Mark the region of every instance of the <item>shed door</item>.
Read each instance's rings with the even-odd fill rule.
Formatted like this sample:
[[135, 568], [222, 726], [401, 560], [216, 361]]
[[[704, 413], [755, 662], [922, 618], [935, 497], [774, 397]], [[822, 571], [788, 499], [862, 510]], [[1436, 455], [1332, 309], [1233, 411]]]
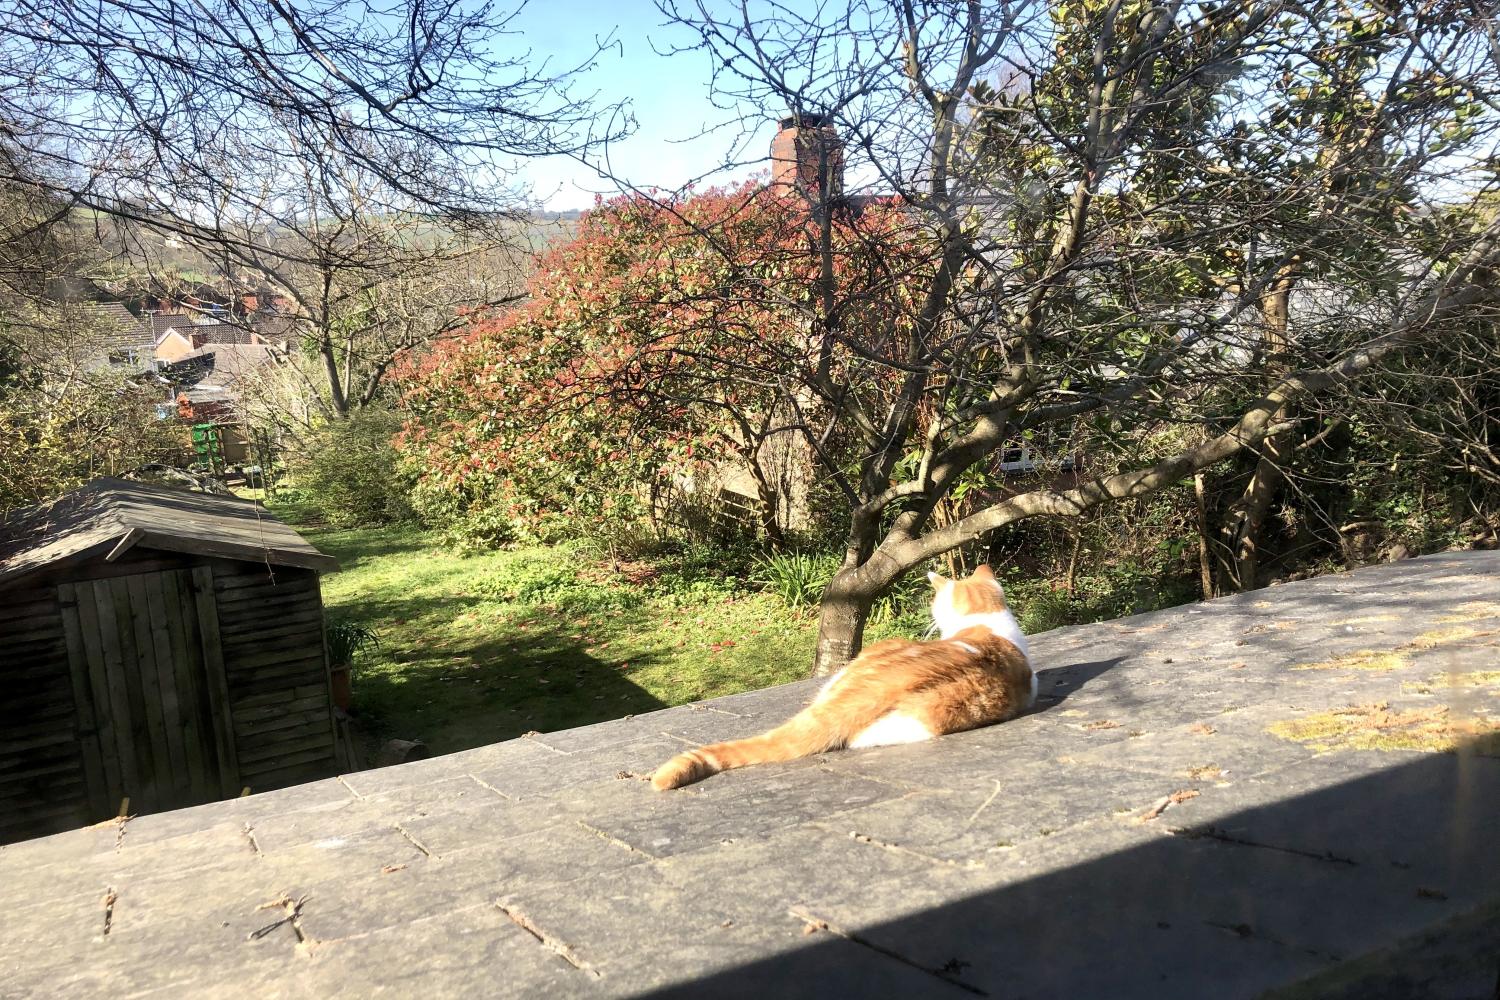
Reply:
[[115, 815], [128, 796], [130, 812], [153, 812], [234, 796], [239, 785], [210, 568], [136, 574], [59, 586], [79, 720], [79, 732], [93, 811], [104, 817]]

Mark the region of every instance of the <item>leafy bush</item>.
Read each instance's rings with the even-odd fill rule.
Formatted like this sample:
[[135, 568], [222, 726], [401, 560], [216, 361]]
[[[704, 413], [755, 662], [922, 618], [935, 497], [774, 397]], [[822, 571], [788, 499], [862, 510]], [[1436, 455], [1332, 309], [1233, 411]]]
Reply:
[[515, 524], [504, 507], [468, 495], [466, 491], [450, 489], [432, 480], [424, 478], [419, 480], [412, 488], [408, 498], [415, 517], [438, 533], [443, 542], [461, 551], [491, 549], [515, 540], [518, 534]]
[[378, 648], [379, 642], [377, 634], [371, 629], [358, 623], [344, 619], [332, 619], [327, 622], [326, 637], [330, 663], [336, 666], [351, 664], [357, 654], [368, 649]]
[[117, 371], [72, 371], [54, 378], [29, 365], [12, 345], [6, 348], [6, 337], [14, 331], [0, 320], [0, 510], [47, 501], [100, 475], [118, 476], [155, 462], [176, 468], [189, 453], [185, 428], [175, 422], [155, 419], [156, 394]]
[[320, 428], [293, 463], [298, 485], [330, 524], [340, 528], [400, 522], [412, 519], [415, 514], [410, 500], [411, 479], [403, 473], [391, 439], [401, 428], [401, 417], [387, 410], [364, 410]]
[[484, 581], [480, 588], [484, 593], [509, 601], [521, 603], [540, 603], [562, 591], [573, 587], [579, 580], [572, 562], [540, 557], [522, 557], [508, 563]]
[[897, 580], [887, 592], [872, 605], [869, 623], [912, 632], [923, 632], [931, 623], [931, 610], [932, 590], [924, 572], [912, 571]]
[[1075, 622], [1075, 610], [1072, 602], [1065, 591], [1054, 589], [1043, 581], [1037, 581], [1040, 585], [1022, 589], [1014, 587], [1008, 588], [1008, 600], [1024, 633], [1031, 634], [1047, 631]]
[[791, 609], [801, 612], [817, 605], [838, 567], [838, 558], [832, 555], [801, 552], [781, 552], [757, 559], [750, 579], [767, 591], [776, 595]]

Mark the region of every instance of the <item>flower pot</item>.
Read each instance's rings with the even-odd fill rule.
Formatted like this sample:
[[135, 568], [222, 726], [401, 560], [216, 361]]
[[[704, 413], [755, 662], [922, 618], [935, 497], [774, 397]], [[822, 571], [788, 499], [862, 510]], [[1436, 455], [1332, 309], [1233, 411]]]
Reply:
[[352, 712], [352, 698], [351, 665], [346, 663], [332, 666], [330, 670], [332, 697], [333, 702], [336, 707], [346, 712]]

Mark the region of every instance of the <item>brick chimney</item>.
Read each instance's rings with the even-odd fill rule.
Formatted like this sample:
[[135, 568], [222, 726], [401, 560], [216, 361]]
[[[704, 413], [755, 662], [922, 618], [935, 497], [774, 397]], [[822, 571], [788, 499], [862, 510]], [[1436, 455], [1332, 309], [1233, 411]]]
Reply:
[[824, 116], [805, 114], [781, 119], [779, 130], [771, 143], [772, 185], [777, 188], [796, 188], [811, 202], [837, 199], [843, 194], [843, 148], [837, 132]]

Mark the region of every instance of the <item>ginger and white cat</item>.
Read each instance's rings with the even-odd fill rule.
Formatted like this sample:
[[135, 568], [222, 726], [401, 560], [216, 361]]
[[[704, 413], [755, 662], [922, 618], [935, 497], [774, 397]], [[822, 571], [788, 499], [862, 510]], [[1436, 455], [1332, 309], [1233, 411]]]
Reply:
[[651, 783], [658, 790], [681, 787], [725, 770], [760, 763], [790, 760], [844, 747], [857, 748], [915, 742], [1008, 720], [1033, 705], [1038, 687], [1024, 636], [1006, 603], [1002, 587], [987, 565], [964, 580], [951, 580], [929, 572], [935, 591], [931, 613], [942, 638], [926, 642], [890, 638], [871, 646], [830, 679], [810, 705], [783, 725], [757, 737], [706, 746], [677, 755], [655, 771]]

